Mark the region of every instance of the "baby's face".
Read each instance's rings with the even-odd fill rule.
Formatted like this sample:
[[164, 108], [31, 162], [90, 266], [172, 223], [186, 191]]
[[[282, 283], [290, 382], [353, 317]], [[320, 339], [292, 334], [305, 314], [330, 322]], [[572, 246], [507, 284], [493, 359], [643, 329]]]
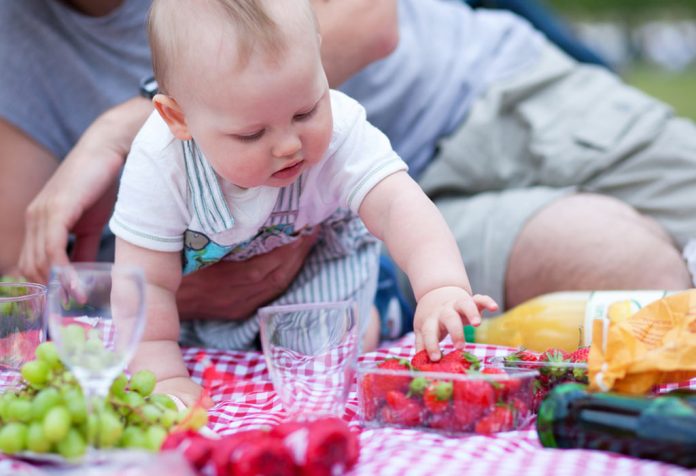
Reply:
[[332, 118], [328, 84], [321, 62], [318, 39], [312, 27], [299, 34], [291, 35], [287, 50], [278, 61], [271, 61], [266, 53], [254, 51], [247, 65], [239, 68], [234, 48], [226, 46], [211, 56], [203, 71], [197, 71], [185, 81], [190, 86], [184, 97], [177, 97], [186, 118], [188, 129], [209, 162], [220, 176], [238, 186], [246, 188], [261, 186], [281, 187], [288, 185], [298, 178], [302, 171], [320, 161], [327, 149], [332, 135]]

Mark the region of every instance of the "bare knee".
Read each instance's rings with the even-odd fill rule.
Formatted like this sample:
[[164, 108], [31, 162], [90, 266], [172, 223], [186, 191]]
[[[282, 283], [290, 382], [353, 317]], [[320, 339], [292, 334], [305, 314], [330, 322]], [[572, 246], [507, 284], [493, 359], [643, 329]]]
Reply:
[[560, 199], [542, 210], [527, 223], [516, 240], [510, 256], [506, 278], [506, 306], [510, 307], [539, 294], [563, 290], [600, 289], [684, 289], [690, 287], [691, 281], [683, 258], [669, 237], [656, 222], [639, 214], [629, 206], [612, 198], [598, 195], [582, 194]]

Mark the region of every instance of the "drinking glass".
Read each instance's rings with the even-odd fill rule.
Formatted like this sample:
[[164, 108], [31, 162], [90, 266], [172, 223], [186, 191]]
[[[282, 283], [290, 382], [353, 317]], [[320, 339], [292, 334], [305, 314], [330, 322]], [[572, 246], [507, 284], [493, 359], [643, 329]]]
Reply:
[[42, 285], [33, 283], [16, 283], [2, 282], [0, 286], [0, 389], [8, 389], [14, 387], [21, 379], [19, 372], [21, 366], [34, 358], [35, 349], [45, 338], [43, 315], [46, 296], [46, 287]]
[[68, 265], [53, 267], [49, 278], [46, 312], [50, 339], [54, 342], [61, 359], [74, 375], [82, 387], [87, 407], [90, 412], [94, 403], [103, 401], [113, 381], [124, 369], [132, 357], [141, 338], [145, 322], [145, 283], [143, 271], [139, 268], [108, 263], [76, 263]]
[[342, 416], [354, 375], [358, 349], [358, 321], [355, 303], [351, 301], [270, 306], [259, 309], [262, 348], [273, 385], [289, 418], [294, 419], [310, 419], [322, 416]]

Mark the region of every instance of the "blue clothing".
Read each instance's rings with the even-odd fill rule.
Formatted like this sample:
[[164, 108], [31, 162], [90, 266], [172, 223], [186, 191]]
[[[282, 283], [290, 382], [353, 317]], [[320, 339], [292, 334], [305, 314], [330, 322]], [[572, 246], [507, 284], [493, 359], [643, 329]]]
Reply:
[[459, 1], [437, 0], [399, 0], [399, 23], [400, 39], [396, 50], [383, 60], [373, 63], [344, 83], [339, 89], [361, 102], [366, 108], [369, 120], [388, 136], [394, 148], [409, 165], [409, 171], [414, 178], [418, 178], [435, 153], [437, 141], [453, 132], [464, 120], [473, 103], [491, 83], [520, 71], [538, 59], [543, 37], [525, 21], [508, 12], [481, 10], [474, 11]]
[[3, 1], [0, 11], [0, 29], [2, 36], [0, 47], [0, 115], [60, 159], [64, 158], [94, 119], [107, 109], [137, 95], [139, 80], [151, 72], [150, 54], [145, 25], [149, 2], [142, 0], [125, 0], [121, 6], [107, 16], [91, 17], [80, 14], [60, 1], [52, 0]]

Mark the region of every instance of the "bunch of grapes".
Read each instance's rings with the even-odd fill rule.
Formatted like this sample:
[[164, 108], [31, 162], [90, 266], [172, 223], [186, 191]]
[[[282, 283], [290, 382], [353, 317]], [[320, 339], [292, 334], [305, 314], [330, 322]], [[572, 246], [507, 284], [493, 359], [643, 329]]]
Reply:
[[77, 380], [63, 365], [52, 342], [45, 342], [36, 347], [36, 359], [22, 365], [21, 372], [24, 382], [17, 390], [0, 395], [0, 452], [11, 454], [27, 451], [38, 453], [56, 453], [67, 458], [78, 458], [84, 454], [89, 444], [99, 448], [136, 448], [157, 451], [171, 430], [197, 430], [207, 423], [207, 411], [199, 407], [178, 411], [175, 402], [165, 394], [152, 394], [156, 381], [155, 375], [148, 371], [138, 371], [129, 379], [123, 372], [115, 379], [105, 400], [92, 402], [92, 411], [88, 412], [87, 403]]

